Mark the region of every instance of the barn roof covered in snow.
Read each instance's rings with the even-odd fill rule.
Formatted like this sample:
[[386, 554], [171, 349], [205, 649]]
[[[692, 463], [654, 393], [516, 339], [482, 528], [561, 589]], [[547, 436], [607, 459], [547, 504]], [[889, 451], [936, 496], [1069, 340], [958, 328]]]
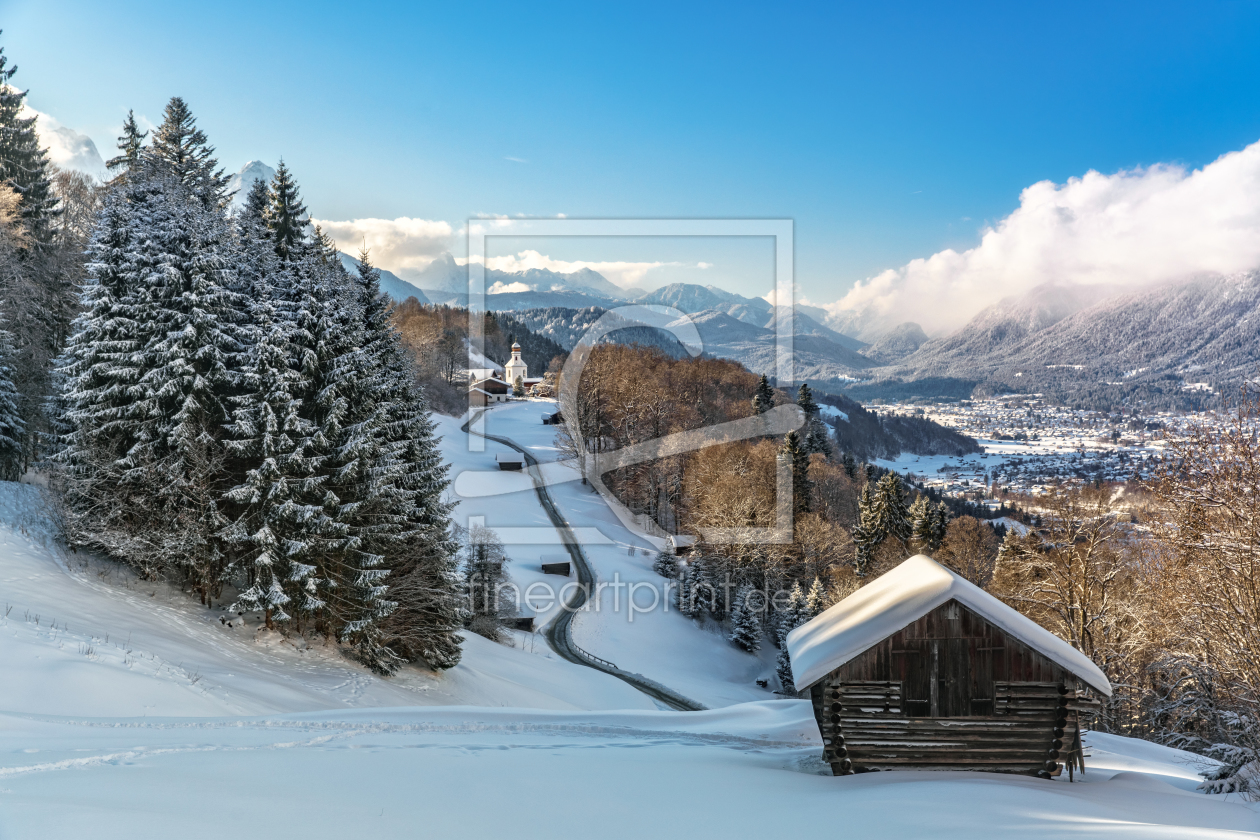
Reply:
[[1101, 670], [1085, 655], [1049, 631], [927, 556], [916, 555], [791, 632], [786, 639], [797, 690], [803, 689], [948, 601], [957, 600], [1002, 630], [1030, 646], [1106, 696], [1111, 696], [1111, 685]]

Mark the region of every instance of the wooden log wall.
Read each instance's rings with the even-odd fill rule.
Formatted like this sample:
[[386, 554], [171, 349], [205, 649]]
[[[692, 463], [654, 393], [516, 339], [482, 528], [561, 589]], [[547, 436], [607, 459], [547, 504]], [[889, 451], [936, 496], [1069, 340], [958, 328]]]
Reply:
[[825, 757], [836, 774], [898, 769], [971, 770], [1053, 776], [1065, 767], [1084, 770], [1079, 720], [1098, 707], [1082, 683], [1064, 669], [955, 602], [950, 602], [845, 664], [811, 687], [811, 699], [824, 741]]

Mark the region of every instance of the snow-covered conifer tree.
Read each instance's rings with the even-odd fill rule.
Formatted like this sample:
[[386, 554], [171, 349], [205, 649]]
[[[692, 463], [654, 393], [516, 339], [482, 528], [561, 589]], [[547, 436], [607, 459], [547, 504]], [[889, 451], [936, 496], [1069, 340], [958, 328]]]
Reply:
[[239, 387], [249, 336], [245, 301], [231, 289], [231, 237], [224, 216], [190, 192], [163, 159], [146, 155], [140, 169], [109, 196], [91, 250], [85, 304], [60, 367], [69, 432], [61, 459], [69, 468], [71, 506], [82, 514], [77, 537], [130, 562], [147, 575], [166, 565], [177, 566], [205, 600], [218, 591], [225, 570], [209, 535], [220, 528], [211, 486], [220, 472], [222, 454], [216, 435], [228, 417], [229, 401]]
[[798, 580], [793, 582], [786, 606], [776, 614], [775, 629], [776, 642], [781, 646], [785, 643], [787, 634], [802, 622], [802, 618], [805, 607], [805, 596]]
[[805, 415], [805, 425], [800, 431], [803, 446], [808, 454], [822, 454], [829, 457], [832, 451], [830, 431], [821, 419], [820, 408], [814, 398], [812, 390], [807, 384], [802, 384], [798, 392], [797, 404]]
[[789, 431], [780, 450], [780, 456], [789, 461], [792, 471], [793, 507], [797, 515], [812, 511], [812, 501], [813, 483], [809, 477], [809, 454], [805, 449], [797, 432]]
[[791, 659], [787, 645], [783, 644], [776, 660], [776, 676], [780, 684], [782, 693], [789, 696], [795, 696], [796, 692], [792, 670]]
[[290, 367], [286, 332], [273, 319], [268, 300], [255, 301], [254, 316], [259, 338], [254, 346], [249, 390], [239, 398], [225, 443], [228, 453], [246, 468], [244, 480], [225, 494], [233, 521], [219, 533], [234, 557], [233, 569], [243, 576], [245, 587], [231, 609], [263, 611], [268, 626], [291, 619], [290, 610], [298, 620], [315, 615], [324, 605], [318, 594], [317, 564], [323, 536], [330, 527], [322, 502], [322, 456], [318, 454], [311, 422], [300, 415], [301, 373]]
[[300, 258], [310, 240], [309, 225], [307, 209], [301, 200], [298, 186], [282, 158], [279, 163], [271, 185], [266, 221], [277, 256], [284, 262], [293, 262]]
[[730, 640], [745, 651], [754, 652], [760, 649], [761, 626], [759, 614], [752, 600], [755, 590], [751, 583], [745, 583], [737, 590], [730, 618], [731, 622]]
[[875, 495], [872, 491], [873, 484], [868, 481], [863, 487], [859, 501], [859, 521], [851, 533], [855, 548], [854, 566], [857, 577], [865, 577], [874, 561], [874, 551], [883, 537], [878, 528]]
[[757, 414], [765, 413], [774, 407], [774, 393], [768, 381], [767, 376], [763, 374], [760, 378], [752, 399], [752, 404], [754, 409]]
[[805, 621], [810, 620], [822, 613], [826, 608], [827, 593], [819, 578], [816, 576], [806, 596], [802, 616]]
[[148, 132], [141, 132], [134, 116], [134, 111], [129, 110], [129, 114], [123, 125], [123, 131], [118, 140], [117, 147], [120, 153], [106, 162], [106, 167], [118, 178], [125, 177], [127, 173], [136, 168], [139, 163], [140, 153]]
[[380, 412], [381, 457], [369, 481], [383, 491], [378, 500], [393, 525], [375, 534], [381, 553], [391, 556], [390, 599], [398, 605], [382, 625], [386, 640], [405, 656], [422, 658], [433, 667], [451, 667], [460, 660], [458, 631], [464, 620], [458, 594], [457, 551], [448, 531], [450, 506], [442, 497], [448, 485], [447, 468], [442, 459], [427, 402], [412, 378], [411, 363], [390, 320], [391, 302], [380, 290], [380, 275], [366, 250], [360, 252], [357, 276], [353, 278], [362, 333], [361, 350], [372, 379], [376, 405]]
[[162, 164], [162, 168], [183, 187], [188, 195], [197, 199], [208, 209], [220, 209], [226, 202], [226, 188], [230, 179], [219, 166], [206, 136], [196, 125], [196, 120], [186, 103], [179, 97], [172, 97], [165, 108], [163, 122], [154, 132], [149, 152], [151, 157]]
[[917, 550], [930, 553], [939, 548], [940, 544], [935, 535], [936, 508], [928, 499], [926, 495], [919, 495], [909, 509], [908, 513], [911, 523], [911, 545]]
[[875, 503], [877, 519], [876, 527], [881, 539], [891, 537], [903, 543], [907, 542], [911, 534], [911, 520], [905, 500], [904, 488], [900, 476], [896, 473], [890, 471], [881, 478], [877, 486]]
[[653, 562], [653, 570], [664, 578], [675, 579], [679, 577], [678, 557], [667, 551], [660, 551], [657, 555]]

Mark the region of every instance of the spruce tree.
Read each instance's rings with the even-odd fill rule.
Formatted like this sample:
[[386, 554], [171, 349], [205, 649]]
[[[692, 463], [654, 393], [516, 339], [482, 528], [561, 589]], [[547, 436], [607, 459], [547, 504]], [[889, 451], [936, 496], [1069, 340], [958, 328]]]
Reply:
[[513, 386], [513, 396], [516, 398], [522, 398], [525, 396], [525, 392], [522, 377], [518, 376], [515, 379]]
[[796, 431], [790, 431], [786, 435], [779, 455], [790, 463], [792, 474], [793, 506], [794, 513], [798, 515], [809, 512], [812, 508], [812, 496], [813, 484], [809, 477], [809, 455], [805, 450]]
[[814, 399], [812, 391], [807, 384], [802, 384], [798, 392], [797, 404], [805, 415], [805, 423], [801, 433], [803, 446], [808, 454], [822, 454], [829, 457], [831, 453], [830, 432], [820, 416], [820, 408]]
[[53, 240], [58, 213], [58, 201], [51, 184], [47, 151], [41, 146], [36, 130], [36, 117], [21, 117], [21, 111], [27, 94], [13, 86], [11, 81], [17, 66], [7, 66], [7, 58], [0, 47], [0, 182], [9, 184], [21, 197], [20, 210], [21, 224], [35, 247], [45, 246]]
[[107, 161], [106, 165], [109, 170], [116, 173], [115, 178], [121, 178], [137, 168], [139, 164], [141, 151], [148, 132], [141, 132], [135, 120], [133, 111], [129, 110], [129, 114], [123, 125], [123, 131], [118, 140], [117, 147], [120, 154]]
[[852, 530], [851, 534], [855, 548], [854, 566], [856, 575], [860, 578], [866, 576], [874, 560], [874, 551], [883, 538], [878, 526], [878, 514], [876, 508], [876, 497], [872, 491], [873, 485], [869, 480], [862, 489], [859, 501], [859, 522]]
[[926, 495], [920, 494], [910, 507], [908, 512], [911, 522], [911, 546], [917, 550], [929, 553], [933, 552], [939, 547], [939, 543], [935, 539], [935, 506], [931, 504]]
[[[375, 492], [379, 517], [388, 521], [388, 527], [376, 529], [373, 537], [381, 553], [391, 556], [390, 599], [397, 605], [382, 625], [385, 640], [407, 658], [421, 658], [434, 668], [452, 667], [460, 658], [462, 607], [456, 595], [458, 580], [456, 548], [449, 534], [450, 505], [442, 500], [448, 484], [447, 467], [441, 456], [428, 404], [413, 380], [412, 362], [390, 320], [392, 304], [379, 288], [380, 272], [372, 265], [368, 251], [363, 249], [351, 287], [355, 290], [365, 382], [371, 382], [374, 418], [363, 412], [363, 422], [377, 428], [382, 441], [377, 462], [365, 477], [368, 486], [360, 488], [359, 496]], [[327, 263], [340, 270], [340, 260]]]
[[915, 502], [909, 509], [909, 515], [911, 522], [911, 534], [910, 543], [917, 550], [934, 553], [942, 545], [950, 516], [948, 506], [942, 502], [933, 504], [926, 495], [919, 495]]
[[752, 405], [755, 413], [762, 414], [774, 407], [774, 393], [768, 381], [768, 377], [763, 374], [760, 378], [752, 399]]
[[163, 122], [154, 133], [149, 153], [186, 191], [208, 209], [219, 209], [227, 204], [226, 188], [230, 178], [218, 166], [214, 151], [203, 131], [196, 126], [196, 121], [186, 103], [179, 97], [173, 97], [165, 108]]
[[731, 623], [730, 640], [745, 651], [756, 653], [760, 648], [761, 627], [756, 605], [750, 602], [754, 592], [753, 584], [745, 583], [737, 590], [731, 614]]
[[811, 620], [823, 612], [826, 608], [826, 591], [819, 578], [816, 576], [806, 596], [802, 613], [805, 621]]
[[301, 368], [309, 378], [309, 390], [303, 397], [304, 415], [313, 425], [322, 458], [323, 507], [329, 522], [319, 552], [319, 598], [325, 602], [317, 624], [354, 649], [359, 659], [378, 671], [389, 672], [394, 666], [393, 658], [380, 641], [379, 624], [397, 605], [386, 597], [384, 579], [389, 573], [380, 543], [399, 523], [385, 508], [385, 498], [394, 490], [398, 471], [381, 463], [385, 419], [376, 389], [379, 383], [371, 371], [362, 344], [363, 335], [348, 278], [309, 253], [294, 268], [298, 278], [296, 341]]
[[845, 472], [849, 479], [855, 480], [857, 476], [857, 465], [854, 457], [851, 452], [846, 451], [843, 456], [842, 461], [842, 465]]
[[908, 508], [905, 502], [905, 494], [900, 475], [891, 471], [882, 477], [877, 485], [875, 502], [877, 518], [876, 527], [882, 539], [891, 537], [904, 544], [908, 542], [911, 534], [911, 522]]
[[951, 518], [951, 513], [949, 508], [943, 500], [935, 505], [934, 515], [931, 521], [931, 526], [930, 534], [933, 543], [938, 547], [942, 544], [945, 538], [949, 522]]
[[797, 405], [808, 418], [815, 417], [820, 413], [819, 407], [813, 397], [812, 389], [809, 388], [808, 384], [802, 384], [798, 391]]
[[784, 643], [777, 657], [776, 664], [776, 676], [780, 684], [782, 694], [789, 696], [796, 696], [797, 692], [794, 683], [794, 676], [792, 670], [791, 659], [787, 645]]
[[23, 446], [25, 434], [25, 422], [20, 411], [18, 393], [13, 381], [11, 361], [15, 355], [11, 334], [3, 328], [3, 316], [0, 312], [0, 480], [17, 481], [21, 474]]
[[794, 580], [793, 586], [789, 594], [788, 601], [783, 610], [778, 613], [775, 627], [776, 641], [782, 647], [785, 643], [787, 634], [804, 620], [805, 596], [799, 582]]
[[679, 571], [677, 557], [674, 555], [665, 551], [660, 551], [657, 555], [653, 562], [653, 570], [663, 577], [670, 579], [675, 579], [679, 577]]
[[[305, 253], [310, 242], [308, 232], [307, 209], [301, 200], [298, 186], [282, 158], [270, 186], [270, 197], [266, 220], [277, 256], [284, 262], [295, 262]], [[317, 248], [321, 257], [323, 248]]]
[[104, 548], [149, 575], [173, 564], [206, 600], [218, 591], [225, 568], [210, 535], [221, 528], [213, 486], [222, 454], [216, 437], [228, 417], [230, 399], [238, 390], [249, 338], [245, 301], [231, 289], [232, 243], [225, 219], [217, 209], [208, 209], [159, 161], [151, 161], [143, 173], [109, 196], [93, 244], [85, 303], [61, 366], [69, 429], [63, 458], [73, 478], [69, 499], [79, 512], [82, 542]]
[[227, 427], [226, 451], [248, 467], [243, 481], [224, 495], [232, 509], [233, 522], [219, 534], [233, 551], [233, 570], [244, 576], [246, 587], [238, 596], [232, 610], [262, 610], [268, 626], [291, 619], [285, 605], [300, 619], [314, 615], [325, 605], [318, 595], [317, 569], [321, 535], [330, 528], [322, 503], [323, 476], [312, 424], [300, 415], [296, 393], [304, 390], [299, 373], [289, 365], [287, 336], [281, 324], [275, 324], [270, 303], [265, 298], [254, 303], [254, 322], [258, 328], [248, 392], [238, 399], [233, 421]]
[[674, 589], [674, 604], [680, 613], [688, 617], [694, 617], [696, 613], [695, 602], [693, 596], [693, 573], [688, 563], [679, 564], [677, 575], [678, 584]]

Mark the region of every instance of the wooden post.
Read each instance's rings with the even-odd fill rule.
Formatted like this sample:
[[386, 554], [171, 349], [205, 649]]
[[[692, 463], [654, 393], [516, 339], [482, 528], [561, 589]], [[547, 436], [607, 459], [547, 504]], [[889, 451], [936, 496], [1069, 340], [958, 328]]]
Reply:
[[931, 641], [932, 657], [930, 675], [930, 716], [934, 718], [939, 717], [939, 684], [940, 680], [939, 673], [939, 642], [935, 640]]

